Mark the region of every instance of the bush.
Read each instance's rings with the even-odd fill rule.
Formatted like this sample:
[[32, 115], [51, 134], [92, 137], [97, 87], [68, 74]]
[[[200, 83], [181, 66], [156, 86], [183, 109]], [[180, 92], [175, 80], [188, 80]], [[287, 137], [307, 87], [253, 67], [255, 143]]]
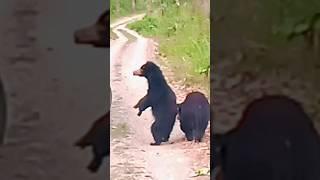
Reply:
[[129, 24], [128, 27], [133, 30], [134, 30], [139, 33], [147, 36], [151, 36], [156, 35], [156, 31], [157, 31], [159, 25], [158, 25], [159, 23], [157, 19], [153, 17], [145, 16], [142, 20], [132, 24]]

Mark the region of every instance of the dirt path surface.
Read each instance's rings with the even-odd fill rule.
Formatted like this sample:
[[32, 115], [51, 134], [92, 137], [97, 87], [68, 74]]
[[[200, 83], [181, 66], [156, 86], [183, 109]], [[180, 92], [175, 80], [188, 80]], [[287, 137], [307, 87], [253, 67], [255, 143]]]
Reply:
[[105, 1], [65, 1], [61, 0], [55, 1], [43, 1], [37, 0], [23, 1], [14, 0], [0, 2], [1, 14], [0, 47], [0, 71], [8, 97], [8, 129], [5, 141], [5, 146], [0, 147], [0, 158], [1, 180], [89, 180], [106, 178], [106, 162], [97, 174], [91, 174], [86, 168], [92, 157], [90, 149], [82, 150], [73, 147], [73, 143], [88, 130], [94, 120], [105, 113], [106, 85], [108, 81], [106, 69], [106, 49], [95, 49], [89, 46], [78, 46], [73, 43], [73, 34], [74, 30], [93, 23], [105, 8]]
[[[181, 131], [177, 120], [169, 142], [160, 146], [150, 146], [149, 143], [153, 141], [150, 129], [153, 119], [150, 109], [146, 110], [139, 118], [137, 115], [137, 110], [133, 108], [137, 101], [146, 94], [147, 88], [147, 82], [144, 78], [132, 76], [132, 72], [137, 69], [148, 60], [156, 61], [155, 55], [156, 47], [154, 42], [141, 36], [125, 27], [128, 22], [132, 20], [142, 18], [144, 15], [138, 15], [131, 18], [124, 18], [111, 25], [118, 38], [111, 42], [111, 64], [110, 68], [111, 72], [111, 84], [113, 100], [111, 110], [111, 163], [111, 179], [118, 180], [128, 180], [132, 179], [137, 180], [151, 179], [160, 180], [181, 180], [196, 179], [191, 177], [195, 166], [200, 167], [204, 166], [208, 168], [209, 160], [208, 148], [205, 152], [206, 143], [197, 144], [192, 146], [189, 142], [184, 142], [184, 135]], [[164, 66], [160, 66], [170, 85], [176, 93], [178, 102], [183, 101], [186, 93], [180, 86], [170, 81], [169, 69]], [[134, 39], [129, 44], [126, 34], [130, 34]], [[203, 177], [197, 179], [209, 179], [209, 177]]]

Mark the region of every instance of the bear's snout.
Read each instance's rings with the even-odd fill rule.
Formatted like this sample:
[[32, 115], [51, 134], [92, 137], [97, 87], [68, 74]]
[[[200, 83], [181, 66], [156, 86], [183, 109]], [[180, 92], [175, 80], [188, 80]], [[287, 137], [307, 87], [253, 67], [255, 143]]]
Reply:
[[133, 75], [136, 76], [143, 76], [143, 72], [140, 68], [139, 70], [133, 71]]

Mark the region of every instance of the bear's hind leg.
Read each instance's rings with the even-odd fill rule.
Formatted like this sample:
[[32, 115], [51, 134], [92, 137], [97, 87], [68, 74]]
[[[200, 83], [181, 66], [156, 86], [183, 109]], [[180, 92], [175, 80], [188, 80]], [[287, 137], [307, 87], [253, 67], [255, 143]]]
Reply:
[[161, 134], [158, 128], [160, 127], [157, 127], [157, 123], [155, 122], [154, 122], [151, 127], [152, 136], [153, 136], [155, 142], [149, 144], [153, 146], [157, 145], [160, 145], [162, 141]]

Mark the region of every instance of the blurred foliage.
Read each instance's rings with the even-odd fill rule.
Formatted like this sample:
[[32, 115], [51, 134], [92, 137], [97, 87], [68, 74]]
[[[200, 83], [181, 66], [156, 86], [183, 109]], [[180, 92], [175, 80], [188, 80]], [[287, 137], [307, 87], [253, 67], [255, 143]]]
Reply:
[[156, 37], [160, 42], [160, 51], [167, 56], [169, 60], [177, 65], [180, 64], [180, 65], [184, 64], [188, 66], [185, 70], [191, 75], [196, 75], [203, 74], [208, 75], [210, 68], [210, 25], [209, 18], [205, 17], [199, 13], [193, 11], [191, 2], [183, 1], [179, 6], [175, 3], [163, 3], [161, 7], [150, 16], [146, 16], [143, 20], [130, 24], [128, 27], [148, 37]]

